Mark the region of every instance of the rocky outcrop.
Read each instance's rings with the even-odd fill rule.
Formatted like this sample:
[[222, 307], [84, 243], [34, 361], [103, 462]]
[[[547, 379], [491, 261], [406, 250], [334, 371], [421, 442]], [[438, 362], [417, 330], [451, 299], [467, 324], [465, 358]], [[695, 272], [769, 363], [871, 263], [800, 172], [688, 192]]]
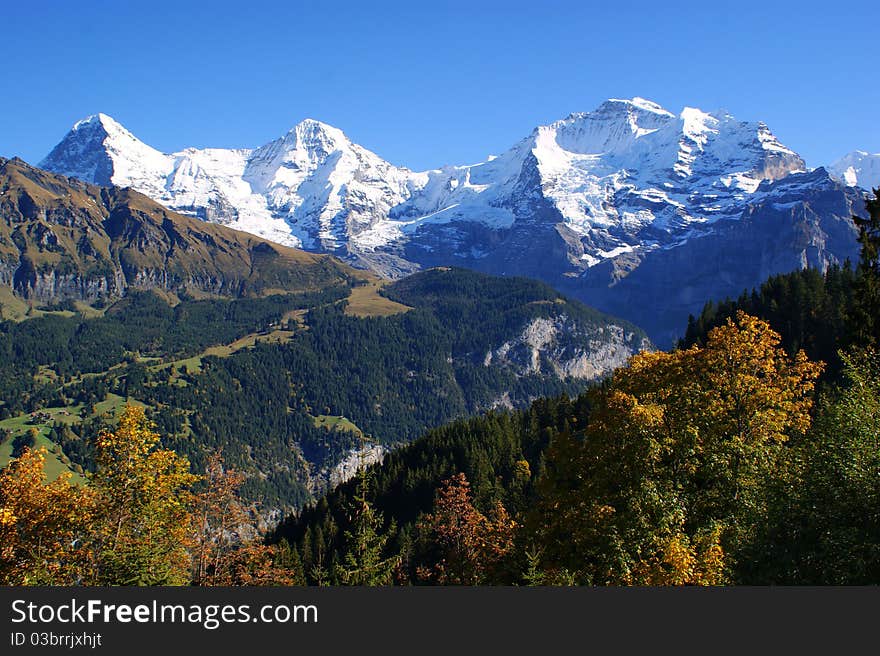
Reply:
[[325, 471], [325, 476], [321, 477], [322, 489], [331, 489], [353, 478], [361, 468], [370, 466], [376, 463], [381, 463], [385, 455], [390, 451], [387, 446], [376, 444], [368, 444], [361, 447], [352, 449], [331, 468]]
[[[506, 341], [485, 353], [483, 365], [509, 368], [521, 376], [532, 374], [554, 375], [559, 378], [568, 378], [592, 380], [601, 378], [622, 365], [635, 353], [651, 348], [651, 344], [644, 336], [617, 324], [589, 325], [575, 321], [563, 314], [553, 317], [538, 317], [529, 321], [516, 339]], [[505, 405], [501, 399], [498, 405]]]

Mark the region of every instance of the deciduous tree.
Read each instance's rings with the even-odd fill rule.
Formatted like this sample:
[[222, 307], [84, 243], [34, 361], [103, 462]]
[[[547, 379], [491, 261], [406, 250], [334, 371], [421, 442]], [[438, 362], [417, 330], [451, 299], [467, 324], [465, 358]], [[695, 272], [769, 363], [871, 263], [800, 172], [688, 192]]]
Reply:
[[158, 434], [154, 432], [141, 407], [127, 406], [121, 415], [116, 431], [102, 431], [96, 439], [96, 456], [97, 470], [91, 483], [99, 500], [93, 547], [96, 555], [95, 583], [133, 585], [176, 585], [188, 583], [190, 579], [190, 511], [192, 500], [191, 487], [198, 477], [190, 473], [189, 460], [170, 450], [161, 448]]
[[45, 449], [25, 449], [21, 456], [0, 472], [0, 583], [7, 585], [73, 585], [81, 582], [89, 569], [90, 553], [84, 548], [84, 539], [88, 534], [95, 510], [95, 497], [89, 488], [70, 484], [70, 473], [64, 473], [52, 482], [47, 481], [44, 465], [46, 454]]
[[474, 507], [471, 498], [469, 483], [463, 472], [444, 481], [436, 496], [433, 510], [418, 526], [431, 561], [418, 567], [417, 572], [419, 578], [443, 585], [476, 585], [498, 582], [497, 574], [504, 558], [512, 551], [516, 525], [500, 502], [496, 502], [488, 517]]
[[674, 351], [639, 354], [615, 374], [607, 387], [594, 394], [594, 410], [585, 431], [574, 435], [564, 432], [555, 438], [548, 452], [545, 475], [539, 486], [540, 500], [529, 522], [539, 537], [547, 567], [575, 572], [580, 582], [597, 584], [720, 583], [728, 579], [732, 566], [731, 547], [742, 541], [765, 511], [762, 485], [773, 472], [781, 447], [790, 434], [802, 433], [809, 427], [813, 385], [823, 366], [807, 360], [802, 352], [791, 358], [779, 346], [779, 336], [765, 322], [743, 314], [710, 332], [706, 346]]
[[192, 506], [193, 553], [192, 580], [193, 585], [212, 586], [258, 585], [291, 585], [302, 580], [302, 565], [294, 572], [295, 560], [291, 557], [285, 563], [281, 546], [264, 544], [254, 528], [254, 508], [243, 503], [238, 492], [245, 479], [244, 474], [226, 466], [220, 452], [214, 452], [208, 458], [201, 491], [194, 496]]

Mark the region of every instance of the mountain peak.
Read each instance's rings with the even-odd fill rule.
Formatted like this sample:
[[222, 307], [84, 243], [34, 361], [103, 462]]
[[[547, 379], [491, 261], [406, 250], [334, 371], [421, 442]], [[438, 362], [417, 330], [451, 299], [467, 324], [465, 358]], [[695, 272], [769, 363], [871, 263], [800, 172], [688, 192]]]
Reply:
[[57, 146], [39, 164], [40, 168], [106, 186], [112, 184], [113, 170], [113, 163], [106, 150], [105, 143], [111, 133], [118, 134], [123, 128], [107, 115], [99, 113], [82, 119], [76, 122]]
[[305, 118], [298, 123], [292, 130], [307, 130], [327, 132], [342, 132], [339, 129], [329, 124], [313, 118]]
[[350, 142], [342, 130], [323, 122], [310, 118], [306, 118], [298, 123], [282, 140], [286, 146], [309, 151], [316, 151], [326, 153], [344, 149]]
[[262, 189], [274, 179], [280, 168], [288, 171], [282, 176], [291, 184], [295, 178], [299, 182], [305, 173], [313, 171], [329, 158], [331, 154], [349, 149], [350, 142], [342, 131], [318, 120], [308, 118], [299, 122], [283, 136], [253, 151], [245, 171], [245, 178]]
[[279, 139], [289, 141], [295, 138], [299, 141], [305, 141], [327, 139], [335, 141], [348, 140], [342, 130], [322, 121], [312, 118], [305, 118], [294, 125], [285, 135]]
[[597, 111], [606, 110], [616, 110], [620, 108], [625, 108], [629, 110], [634, 109], [665, 116], [672, 118], [674, 115], [657, 103], [641, 97], [636, 96], [630, 99], [623, 99], [611, 98], [601, 105]]
[[832, 164], [828, 168], [833, 176], [844, 181], [849, 186], [872, 190], [880, 186], [880, 152], [872, 153], [862, 150], [856, 150], [849, 153]]
[[[144, 176], [157, 177], [151, 173], [154, 169], [165, 173], [171, 168], [167, 157], [139, 140], [121, 124], [107, 114], [97, 113], [77, 121], [61, 141], [38, 166], [42, 168], [104, 186], [114, 184], [120, 186], [132, 186], [140, 182]], [[141, 189], [152, 196], [163, 187], [154, 185]]]
[[72, 131], [77, 131], [99, 125], [106, 130], [123, 131], [128, 132], [124, 127], [109, 115], [100, 112], [88, 116], [76, 122], [72, 127]]
[[637, 97], [631, 99], [608, 99], [592, 112], [574, 113], [563, 119], [535, 130], [535, 135], [552, 132], [554, 140], [558, 146], [571, 153], [596, 155], [629, 151], [640, 138], [674, 122], [677, 117], [652, 101]]

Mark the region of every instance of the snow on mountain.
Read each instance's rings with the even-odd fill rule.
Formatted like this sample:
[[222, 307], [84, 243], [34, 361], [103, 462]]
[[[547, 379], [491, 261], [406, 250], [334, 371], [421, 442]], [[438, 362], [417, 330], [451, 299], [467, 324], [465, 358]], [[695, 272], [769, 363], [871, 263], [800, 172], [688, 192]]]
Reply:
[[829, 167], [829, 171], [835, 176], [842, 180], [849, 186], [872, 190], [880, 186], [880, 153], [871, 154], [865, 151], [858, 150], [848, 154], [835, 162]]
[[[291, 236], [290, 228], [284, 220], [268, 210], [265, 197], [254, 193], [250, 185], [242, 178], [252, 151], [245, 149], [194, 149], [190, 148], [173, 155], [174, 163], [172, 170], [165, 180], [164, 188], [152, 197], [171, 208], [184, 213], [194, 214], [205, 220], [220, 223], [261, 236], [286, 245], [301, 246], [300, 242]], [[131, 185], [141, 191], [136, 182]]]
[[639, 97], [607, 100], [592, 112], [578, 113], [537, 128], [506, 151], [483, 162], [418, 172], [395, 166], [353, 142], [338, 129], [315, 120], [304, 120], [280, 138], [256, 149], [188, 149], [165, 155], [141, 142], [115, 121], [101, 114], [79, 121], [40, 166], [94, 183], [130, 186], [175, 210], [250, 232], [283, 244], [332, 253], [392, 278], [426, 267], [455, 265], [501, 275], [520, 275], [541, 279], [595, 306], [641, 324], [657, 343], [668, 343], [707, 299], [735, 295], [773, 275], [802, 266], [824, 267], [858, 256], [852, 215], [865, 210], [862, 188], [880, 185], [880, 156], [854, 152], [831, 168], [844, 184], [821, 168], [808, 172], [801, 157], [778, 140], [764, 123], [740, 121], [725, 111], [707, 112], [688, 106], [677, 114]]
[[415, 176], [407, 170], [395, 167], [364, 148], [351, 142], [340, 130], [315, 120], [306, 119], [284, 136], [254, 151], [249, 158], [242, 177], [254, 192], [266, 198], [268, 208], [275, 216], [284, 216], [293, 233], [306, 248], [333, 251], [343, 247], [350, 236], [367, 229], [387, 215], [391, 209], [405, 200], [412, 193]]
[[427, 182], [411, 198], [366, 232], [352, 236], [355, 244], [366, 250], [386, 245], [382, 238], [397, 240], [427, 224], [477, 220], [498, 228], [509, 227], [516, 220], [528, 220], [534, 208], [529, 199], [544, 198], [558, 213], [559, 222], [584, 239], [583, 260], [590, 265], [638, 246], [645, 228], [670, 236], [687, 232], [688, 226], [737, 216], [763, 180], [774, 180], [805, 169], [803, 159], [780, 143], [763, 123], [741, 123], [725, 112], [710, 114], [686, 107], [678, 117], [650, 101], [635, 97], [631, 100], [609, 100], [592, 113], [573, 114], [550, 125], [536, 128], [531, 135], [507, 152], [484, 163], [426, 172]]
[[41, 168], [63, 173], [69, 176], [104, 185], [113, 184], [124, 187], [131, 186], [153, 197], [164, 189], [164, 181], [172, 171], [174, 158], [163, 154], [140, 141], [121, 125], [107, 115], [99, 113], [77, 122], [68, 134], [40, 164]]
[[[739, 215], [763, 182], [805, 169], [802, 158], [781, 144], [764, 124], [740, 122], [725, 112], [707, 113], [687, 107], [677, 116], [647, 99], [609, 100], [593, 112], [576, 114], [538, 129], [505, 153], [478, 164], [418, 172], [395, 166], [349, 140], [341, 130], [307, 118], [282, 137], [255, 150], [191, 149], [164, 155], [139, 141], [113, 119], [101, 114], [80, 121], [40, 165], [46, 169], [98, 183], [132, 187], [175, 209], [305, 249], [347, 253], [354, 258], [376, 252], [398, 252], [410, 242], [426, 251], [433, 247], [418, 240], [439, 230], [454, 237], [454, 226], [478, 224], [496, 232], [523, 222], [550, 221], [567, 230], [580, 264], [586, 267], [633, 250], [668, 246], [688, 237], [696, 226]], [[471, 255], [483, 252], [480, 248], [464, 249]]]
[[568, 226], [584, 236], [596, 229], [610, 229], [630, 237], [646, 226], [669, 233], [686, 226], [740, 213], [742, 202], [756, 191], [761, 181], [805, 170], [802, 159], [779, 143], [763, 124], [742, 123], [725, 113], [708, 114], [693, 108], [686, 108], [677, 117], [654, 103], [638, 98], [631, 100], [610, 100], [590, 114], [576, 114], [536, 131], [532, 152], [537, 160], [544, 195], [553, 202]]

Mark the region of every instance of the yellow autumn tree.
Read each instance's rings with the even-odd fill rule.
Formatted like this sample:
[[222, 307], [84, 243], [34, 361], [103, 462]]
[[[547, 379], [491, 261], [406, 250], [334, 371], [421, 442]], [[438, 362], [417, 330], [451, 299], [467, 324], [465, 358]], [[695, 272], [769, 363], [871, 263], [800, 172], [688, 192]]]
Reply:
[[70, 473], [64, 473], [52, 482], [48, 481], [44, 468], [46, 449], [25, 449], [21, 455], [0, 472], [0, 585], [74, 585], [82, 581], [90, 560], [88, 550], [82, 547], [95, 511], [94, 495], [88, 488], [72, 485]]
[[104, 585], [181, 585], [189, 582], [191, 559], [188, 549], [191, 545], [191, 486], [199, 478], [191, 473], [188, 459], [170, 450], [161, 448], [159, 435], [154, 432], [141, 407], [129, 406], [124, 410], [115, 431], [102, 431], [96, 439], [96, 472], [90, 484], [99, 500], [91, 548], [95, 556], [95, 565], [91, 582]]
[[802, 352], [791, 358], [779, 347], [780, 337], [763, 321], [742, 313], [710, 333], [705, 347], [639, 354], [613, 376], [608, 386], [595, 393], [590, 423], [582, 433], [557, 435], [548, 451], [545, 474], [539, 484], [540, 501], [530, 523], [542, 546], [546, 568], [576, 572], [580, 582], [599, 584], [716, 584], [726, 582], [732, 557], [725, 545], [738, 542], [762, 513], [761, 487], [789, 434], [809, 428], [813, 387], [823, 365], [808, 361]]

